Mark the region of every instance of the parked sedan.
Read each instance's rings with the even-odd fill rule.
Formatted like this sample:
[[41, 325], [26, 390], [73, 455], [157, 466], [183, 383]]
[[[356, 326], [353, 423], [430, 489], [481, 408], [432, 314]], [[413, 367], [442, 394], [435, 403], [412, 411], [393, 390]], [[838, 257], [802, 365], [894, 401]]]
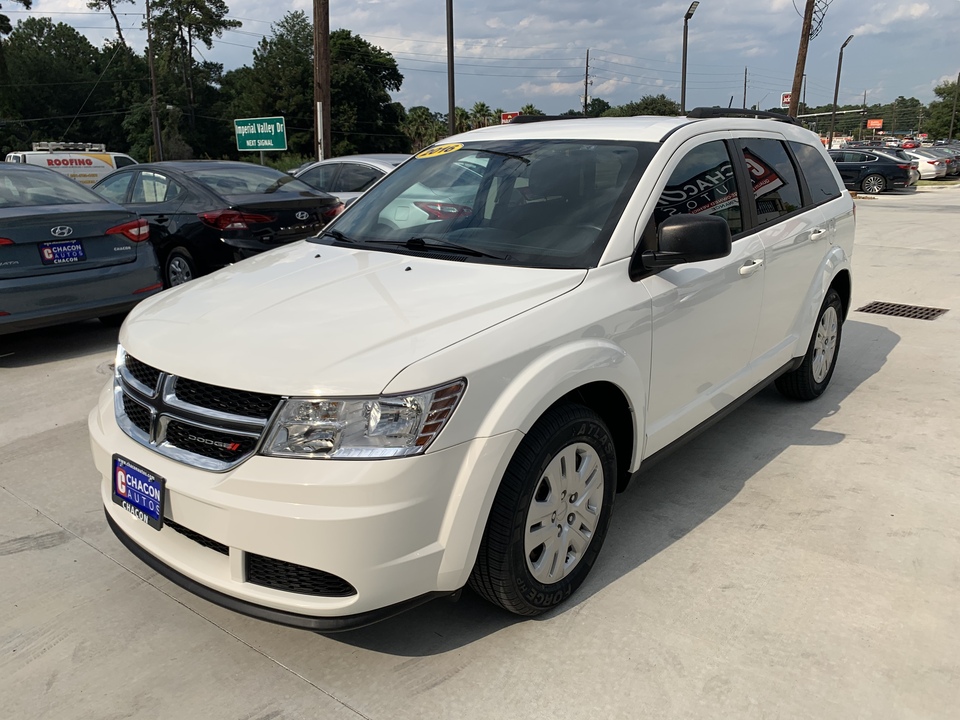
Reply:
[[922, 179], [926, 180], [940, 178], [945, 176], [947, 171], [947, 162], [944, 158], [938, 157], [927, 152], [928, 148], [918, 148], [903, 151], [909, 156], [917, 160], [919, 164], [918, 168]]
[[170, 161], [132, 166], [117, 171], [94, 186], [94, 190], [109, 199], [137, 212], [149, 221], [152, 240], [157, 250], [165, 286], [174, 286], [269, 249], [314, 235], [344, 208], [339, 200], [277, 170], [244, 162], [216, 161]]
[[410, 157], [410, 155], [389, 153], [346, 156], [319, 161], [302, 166], [293, 172], [294, 176], [319, 190], [335, 195], [343, 202], [348, 205], [381, 178]]
[[836, 164], [844, 183], [848, 188], [859, 189], [866, 193], [875, 194], [893, 188], [907, 187], [911, 182], [911, 162], [888, 154], [879, 150], [848, 149], [846, 150], [830, 150], [829, 154]]
[[98, 317], [111, 324], [121, 320], [127, 311], [142, 299], [161, 290], [156, 254], [148, 242], [148, 224], [135, 213], [106, 200], [70, 179], [54, 171], [32, 165], [1, 163], [0, 168], [0, 334]]
[[960, 175], [960, 149], [945, 147], [928, 147], [920, 149], [927, 154], [942, 158], [946, 161], [946, 176], [952, 176]]

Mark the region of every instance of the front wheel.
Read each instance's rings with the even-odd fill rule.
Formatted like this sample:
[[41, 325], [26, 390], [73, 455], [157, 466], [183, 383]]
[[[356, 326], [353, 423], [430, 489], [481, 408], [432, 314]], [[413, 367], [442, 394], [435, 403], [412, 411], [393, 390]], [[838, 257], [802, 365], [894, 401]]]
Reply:
[[883, 192], [886, 188], [886, 180], [882, 175], [876, 174], [871, 174], [862, 181], [861, 188], [863, 192], [871, 194], [878, 194]]
[[831, 287], [825, 298], [819, 314], [809, 346], [801, 364], [798, 368], [777, 378], [776, 387], [785, 396], [801, 400], [812, 400], [822, 395], [831, 379], [840, 345], [842, 332], [842, 302], [837, 292]]
[[513, 613], [529, 616], [541, 615], [571, 595], [586, 578], [599, 552], [608, 527], [615, 494], [617, 462], [614, 444], [603, 420], [589, 408], [573, 403], [552, 408], [537, 422], [519, 446], [508, 467], [494, 501], [469, 584], [479, 595]]

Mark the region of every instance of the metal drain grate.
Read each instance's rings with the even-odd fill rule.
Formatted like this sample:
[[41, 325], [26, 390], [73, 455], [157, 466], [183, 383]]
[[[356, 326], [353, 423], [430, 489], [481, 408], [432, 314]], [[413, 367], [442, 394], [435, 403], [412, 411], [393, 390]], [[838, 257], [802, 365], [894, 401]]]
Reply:
[[866, 305], [857, 309], [857, 312], [862, 312], [890, 316], [926, 320], [933, 320], [949, 311], [946, 309], [874, 301]]

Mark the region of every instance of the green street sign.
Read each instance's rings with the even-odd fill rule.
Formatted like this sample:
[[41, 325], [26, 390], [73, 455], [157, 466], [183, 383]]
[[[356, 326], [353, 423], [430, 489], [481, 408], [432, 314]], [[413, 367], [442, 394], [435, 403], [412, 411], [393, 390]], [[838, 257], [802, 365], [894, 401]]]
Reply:
[[283, 117], [269, 117], [267, 118], [257, 118], [235, 119], [234, 122], [237, 147], [239, 151], [287, 151], [287, 145], [285, 129], [285, 121]]

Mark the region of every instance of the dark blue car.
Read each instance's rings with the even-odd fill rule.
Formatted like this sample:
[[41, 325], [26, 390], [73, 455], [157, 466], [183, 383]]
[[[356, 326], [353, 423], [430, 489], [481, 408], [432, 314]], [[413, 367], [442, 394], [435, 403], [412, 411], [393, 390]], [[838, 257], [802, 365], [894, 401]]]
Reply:
[[103, 198], [65, 176], [45, 168], [22, 164], [0, 163], [0, 334], [98, 317], [108, 324], [118, 323], [135, 304], [162, 289], [156, 253], [148, 241], [150, 227], [137, 214]]

